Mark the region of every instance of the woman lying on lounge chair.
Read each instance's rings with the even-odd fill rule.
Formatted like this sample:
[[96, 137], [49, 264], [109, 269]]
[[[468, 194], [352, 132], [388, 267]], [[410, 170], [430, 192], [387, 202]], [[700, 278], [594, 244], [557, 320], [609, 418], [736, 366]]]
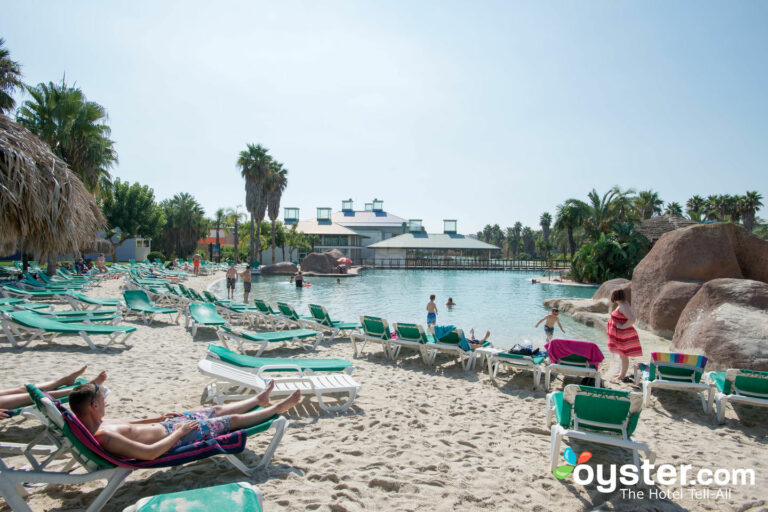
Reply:
[[[87, 369], [87, 365], [76, 371], [53, 380], [37, 384], [35, 385], [46, 392], [54, 398], [62, 398], [70, 394], [77, 380]], [[24, 386], [14, 388], [0, 390], [0, 418], [6, 418], [10, 417], [7, 413], [9, 409], [15, 409], [33, 404]], [[98, 376], [91, 381], [92, 383], [103, 384], [107, 377], [106, 372], [102, 371]]]

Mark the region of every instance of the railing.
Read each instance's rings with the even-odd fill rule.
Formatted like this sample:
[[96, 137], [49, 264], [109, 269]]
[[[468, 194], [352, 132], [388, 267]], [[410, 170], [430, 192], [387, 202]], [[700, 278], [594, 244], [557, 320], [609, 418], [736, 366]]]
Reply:
[[570, 269], [571, 264], [569, 260], [560, 259], [547, 261], [541, 260], [488, 259], [462, 258], [453, 259], [435, 258], [400, 258], [386, 259], [378, 258], [376, 259], [366, 259], [362, 261], [363, 265], [371, 268], [384, 269], [444, 269], [467, 270], [539, 270], [556, 269], [561, 270]]

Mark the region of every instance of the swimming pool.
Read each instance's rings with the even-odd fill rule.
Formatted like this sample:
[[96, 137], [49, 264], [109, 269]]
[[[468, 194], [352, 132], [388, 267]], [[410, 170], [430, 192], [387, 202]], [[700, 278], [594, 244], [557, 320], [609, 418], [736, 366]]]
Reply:
[[[435, 294], [439, 312], [437, 321], [439, 325], [455, 325], [464, 329], [466, 335], [473, 326], [479, 338], [489, 329], [493, 345], [504, 347], [510, 347], [527, 339], [538, 347], [545, 342], [543, 327], [533, 328], [537, 321], [548, 313], [542, 304], [545, 299], [558, 297], [587, 298], [594, 294], [596, 287], [569, 286], [531, 283], [531, 278], [542, 277], [540, 272], [520, 271], [389, 270], [364, 270], [359, 277], [342, 278], [339, 285], [334, 277], [307, 277], [312, 286], [298, 289], [289, 280], [288, 276], [254, 276], [250, 298], [262, 298], [273, 304], [280, 300], [292, 304], [300, 315], [308, 315], [308, 303], [324, 304], [333, 320], [357, 321], [362, 314], [384, 317], [390, 322], [412, 322], [426, 325], [426, 306], [430, 294]], [[576, 322], [562, 314], [561, 321], [566, 332], [564, 337], [589, 340], [604, 346], [606, 341], [603, 331]], [[225, 280], [212, 284], [211, 290], [217, 297], [226, 298]], [[242, 300], [242, 282], [237, 282], [236, 299]], [[450, 296], [457, 305], [449, 309], [444, 304]], [[556, 337], [563, 335], [556, 326]]]

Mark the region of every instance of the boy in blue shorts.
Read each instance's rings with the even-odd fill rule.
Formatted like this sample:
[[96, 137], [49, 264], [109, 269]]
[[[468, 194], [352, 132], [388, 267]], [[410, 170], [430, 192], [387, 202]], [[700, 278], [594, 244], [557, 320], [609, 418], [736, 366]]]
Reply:
[[555, 308], [551, 313], [543, 318], [535, 325], [536, 329], [542, 322], [546, 322], [544, 327], [547, 343], [551, 340], [554, 334], [554, 326], [556, 323], [564, 334], [565, 332], [558, 318], [559, 310]]
[[436, 323], [436, 318], [438, 310], [436, 305], [434, 301], [436, 297], [434, 294], [430, 296], [430, 300], [426, 306], [427, 314], [427, 325], [430, 330], [433, 329]]

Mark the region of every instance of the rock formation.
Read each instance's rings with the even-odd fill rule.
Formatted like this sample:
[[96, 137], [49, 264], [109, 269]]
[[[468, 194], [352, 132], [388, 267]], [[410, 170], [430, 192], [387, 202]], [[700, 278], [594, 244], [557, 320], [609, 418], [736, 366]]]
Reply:
[[631, 281], [621, 278], [616, 278], [603, 283], [595, 293], [592, 298], [594, 300], [606, 299], [610, 300], [611, 295], [615, 289], [623, 289], [628, 300], [631, 304]]
[[638, 318], [638, 326], [650, 329], [663, 336], [671, 336], [686, 305], [697, 293], [703, 284], [711, 280], [724, 278], [745, 279], [768, 282], [768, 243], [737, 225], [729, 223], [718, 223], [691, 226], [664, 234], [634, 270], [632, 282], [632, 306]]
[[282, 262], [270, 265], [265, 265], [259, 268], [262, 274], [280, 274], [291, 275], [295, 274], [298, 270], [297, 266], [290, 262]]
[[301, 263], [301, 269], [303, 273], [331, 274], [338, 273], [338, 259], [345, 257], [345, 255], [340, 251], [336, 249], [331, 249], [318, 254], [314, 252], [307, 255]]
[[675, 350], [688, 351], [693, 348], [703, 351], [714, 363], [713, 367], [768, 370], [768, 284], [755, 280], [726, 278], [711, 280], [704, 284], [687, 304], [681, 314], [674, 334], [673, 343]]

